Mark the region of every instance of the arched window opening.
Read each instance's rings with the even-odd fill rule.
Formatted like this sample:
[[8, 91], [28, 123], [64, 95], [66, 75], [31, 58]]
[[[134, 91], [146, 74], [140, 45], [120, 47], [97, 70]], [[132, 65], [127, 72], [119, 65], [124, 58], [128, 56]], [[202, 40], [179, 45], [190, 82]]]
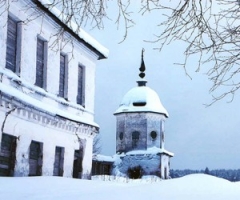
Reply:
[[120, 132], [119, 137], [120, 140], [123, 140], [123, 132]]
[[132, 134], [132, 148], [136, 148], [138, 146], [139, 138], [140, 133], [138, 131], [134, 131]]

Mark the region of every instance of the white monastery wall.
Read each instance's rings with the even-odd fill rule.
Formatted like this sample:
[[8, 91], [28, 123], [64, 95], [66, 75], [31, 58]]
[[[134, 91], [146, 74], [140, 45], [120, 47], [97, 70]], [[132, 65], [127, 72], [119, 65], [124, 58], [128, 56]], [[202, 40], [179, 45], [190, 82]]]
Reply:
[[[59, 39], [59, 43], [55, 44], [57, 38], [52, 36], [57, 33], [56, 24], [53, 20], [47, 20], [40, 17], [27, 23], [22, 23], [21, 53], [21, 79], [34, 86], [36, 75], [36, 51], [37, 37], [40, 37], [48, 42], [47, 76], [47, 86], [46, 91], [52, 95], [57, 96], [59, 88], [59, 67], [60, 52], [68, 54], [69, 63], [68, 64], [68, 102], [76, 103], [78, 78], [78, 65], [80, 64], [85, 67], [85, 90], [85, 108], [76, 104], [78, 109], [74, 109], [71, 107], [66, 108], [69, 112], [80, 115], [93, 121], [94, 103], [95, 81], [95, 70], [97, 58], [96, 56], [76, 41], [76, 39], [72, 39], [70, 35], [65, 33], [62, 38]], [[16, 1], [10, 5], [10, 11], [19, 21], [26, 21], [32, 13], [34, 9], [26, 9], [26, 5], [22, 5], [22, 1]], [[0, 26], [4, 28], [0, 28], [0, 38], [2, 41], [6, 41], [7, 36], [7, 12], [5, 12], [0, 17]], [[58, 107], [59, 103], [50, 98], [44, 97], [42, 101], [55, 106]], [[6, 42], [1, 43], [1, 54], [6, 55]], [[5, 60], [1, 58], [0, 65], [1, 69], [5, 67]]]
[[[92, 162], [92, 151], [93, 139], [98, 131], [98, 126], [94, 121], [94, 109], [95, 75], [96, 62], [100, 57], [100, 53], [106, 57], [104, 53], [89, 44], [95, 44], [96, 40], [90, 41], [82, 41], [73, 37], [68, 31], [58, 35], [61, 26], [44, 12], [40, 11], [38, 14], [44, 16], [35, 18], [36, 10], [28, 7], [33, 3], [29, 0], [19, 0], [10, 2], [9, 12], [4, 10], [4, 6], [0, 7], [0, 52], [2, 56], [0, 60], [0, 127], [2, 131], [0, 134], [0, 143], [4, 134], [16, 137], [16, 159], [14, 171], [14, 176], [28, 176], [30, 169], [29, 159], [30, 153], [30, 145], [32, 141], [42, 143], [42, 175], [53, 175], [55, 160], [55, 147], [61, 147], [64, 149], [63, 176], [72, 178], [75, 164], [76, 156], [80, 155], [80, 149], [83, 149], [83, 153], [80, 165], [81, 165], [80, 174], [83, 178], [88, 178], [91, 172]], [[13, 72], [5, 68], [6, 64], [7, 34], [7, 27], [8, 15], [20, 22], [18, 36], [20, 40], [18, 52], [20, 64], [20, 72]], [[42, 88], [35, 86], [36, 77], [37, 41], [38, 37], [47, 42], [47, 48], [46, 62], [47, 66], [46, 79], [46, 87]], [[68, 85], [67, 94], [67, 99], [59, 97], [60, 52], [67, 56], [67, 81]], [[84, 74], [83, 78], [84, 98], [84, 105], [77, 104], [78, 86], [78, 67], [80, 64], [83, 68]], [[9, 154], [0, 151], [0, 159], [3, 154]]]

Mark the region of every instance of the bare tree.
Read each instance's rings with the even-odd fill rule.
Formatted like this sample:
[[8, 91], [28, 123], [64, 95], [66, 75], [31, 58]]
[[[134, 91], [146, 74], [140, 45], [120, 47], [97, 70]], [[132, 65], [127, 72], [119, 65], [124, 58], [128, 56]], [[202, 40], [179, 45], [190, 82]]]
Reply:
[[99, 134], [95, 136], [93, 142], [93, 154], [99, 154], [101, 152], [102, 146], [101, 141], [101, 137]]
[[[240, 17], [240, 0], [202, 0], [198, 1], [192, 0], [184, 0], [175, 5], [168, 6], [160, 5], [161, 9], [169, 10], [170, 15], [166, 16], [166, 20], [158, 24], [164, 28], [164, 30], [161, 34], [158, 34], [157, 39], [153, 42], [159, 42], [159, 50], [161, 50], [164, 45], [171, 43], [177, 40], [181, 40], [187, 44], [184, 54], [185, 54], [185, 60], [181, 64], [187, 72], [186, 68], [189, 57], [196, 55], [199, 56], [198, 64], [195, 71], [200, 71], [202, 65], [209, 63], [213, 66], [208, 69], [207, 74], [212, 83], [210, 90], [211, 93], [216, 95], [212, 95], [213, 99], [209, 105], [231, 94], [231, 101], [232, 101], [236, 92], [240, 87], [240, 83], [239, 74], [240, 70], [239, 66], [240, 62], [240, 27], [239, 23]], [[220, 87], [223, 92], [217, 91]]]
[[[113, 20], [116, 24], [125, 26], [125, 32], [123, 36], [123, 42], [127, 35], [129, 28], [135, 25], [133, 18], [133, 14], [145, 15], [147, 13], [158, 12], [162, 13], [163, 18], [159, 18], [159, 33], [154, 33], [157, 39], [150, 41], [158, 45], [156, 49], [160, 51], [168, 44], [178, 41], [182, 41], [186, 46], [184, 53], [185, 57], [184, 61], [178, 64], [182, 65], [188, 75], [187, 65], [190, 57], [198, 56], [198, 59], [195, 70], [198, 72], [204, 64], [209, 63], [211, 66], [206, 73], [212, 83], [210, 91], [213, 95], [212, 103], [211, 104], [227, 96], [231, 95], [231, 101], [240, 87], [239, 68], [240, 53], [239, 49], [240, 43], [240, 0], [174, 0], [141, 0], [139, 10], [137, 12], [132, 8], [136, 5], [136, 1], [124, 0], [118, 0], [114, 1], [106, 0], [28, 0], [35, 3], [36, 7], [43, 7], [53, 12], [61, 20], [75, 31], [80, 31], [80, 27], [87, 25], [100, 29], [104, 28], [104, 21], [109, 18], [108, 10], [114, 7], [118, 8]], [[19, 1], [17, 0], [0, 0], [0, 8], [5, 8], [7, 11], [12, 1]], [[42, 17], [44, 16], [36, 13], [28, 19], [34, 19], [34, 17]], [[63, 34], [64, 30], [59, 30], [59, 35]], [[57, 7], [60, 12], [55, 12]]]

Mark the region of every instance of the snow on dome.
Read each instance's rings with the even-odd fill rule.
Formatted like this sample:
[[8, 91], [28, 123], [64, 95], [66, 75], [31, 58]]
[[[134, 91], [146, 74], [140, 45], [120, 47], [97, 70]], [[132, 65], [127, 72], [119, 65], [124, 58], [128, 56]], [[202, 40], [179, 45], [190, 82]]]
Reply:
[[142, 86], [140, 87], [136, 87], [132, 88], [129, 92], [126, 93], [119, 107], [115, 112], [114, 114], [122, 113], [127, 112], [152, 112], [164, 114], [167, 118], [169, 116], [167, 111], [163, 106], [160, 100], [158, 95], [155, 91], [150, 88], [146, 86]]

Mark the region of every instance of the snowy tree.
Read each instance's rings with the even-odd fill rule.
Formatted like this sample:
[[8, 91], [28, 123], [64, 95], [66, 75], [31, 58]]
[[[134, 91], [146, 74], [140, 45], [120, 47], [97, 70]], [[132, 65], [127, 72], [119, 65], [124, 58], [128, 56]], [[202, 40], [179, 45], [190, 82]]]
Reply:
[[[113, 21], [118, 25], [125, 27], [125, 33], [123, 36], [123, 40], [127, 37], [129, 28], [138, 23], [134, 21], [133, 15], [139, 14], [144, 15], [158, 12], [164, 16], [154, 20], [159, 20], [157, 32], [153, 33], [156, 37], [152, 42], [157, 45], [157, 50], [162, 51], [163, 47], [176, 41], [182, 41], [185, 46], [184, 54], [186, 58], [179, 63], [188, 75], [188, 63], [191, 58], [197, 58], [195, 70], [198, 72], [205, 64], [209, 63], [206, 73], [212, 83], [210, 90], [213, 96], [212, 103], [229, 96], [231, 97], [230, 101], [233, 100], [235, 93], [239, 90], [240, 86], [239, 72], [240, 58], [239, 48], [240, 44], [240, 27], [239, 22], [240, 0], [203, 0], [199, 1], [191, 0], [178, 0], [174, 1], [170, 0], [163, 1], [159, 0], [148, 0], [139, 2], [140, 6], [134, 1], [126, 0], [119, 0], [115, 1], [105, 0], [70, 0], [66, 1], [62, 0], [32, 0], [35, 4], [30, 7], [45, 7], [46, 9], [53, 10], [57, 7], [60, 11], [58, 17], [65, 23], [71, 27], [73, 21], [77, 26], [76, 31], [80, 30], [80, 28], [86, 25], [101, 29], [104, 28], [104, 21], [110, 18], [108, 11], [113, 8], [117, 8]], [[0, 0], [0, 9], [7, 11], [12, 1], [19, 1], [17, 0]], [[42, 14], [36, 13], [33, 15], [29, 16], [29, 20], [33, 20], [37, 17], [44, 17]], [[60, 34], [66, 30], [59, 30]]]
[[206, 167], [204, 173], [209, 175], [210, 173], [210, 169], [209, 171], [208, 167]]

